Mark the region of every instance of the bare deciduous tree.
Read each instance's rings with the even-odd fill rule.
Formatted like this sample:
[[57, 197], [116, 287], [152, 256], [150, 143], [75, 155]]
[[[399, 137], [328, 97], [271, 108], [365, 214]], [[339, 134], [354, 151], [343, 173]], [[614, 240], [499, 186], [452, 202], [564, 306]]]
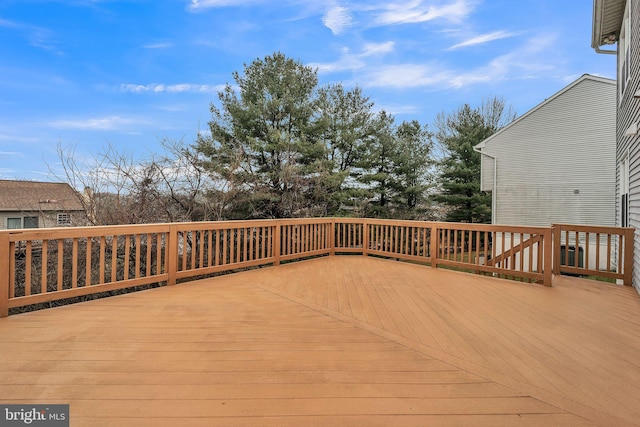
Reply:
[[216, 210], [207, 199], [206, 195], [211, 189], [213, 184], [201, 167], [195, 154], [180, 141], [167, 141], [163, 141], [164, 153], [154, 154], [145, 159], [135, 159], [129, 154], [116, 150], [113, 146], [109, 146], [101, 153], [88, 159], [83, 159], [77, 155], [74, 145], [64, 147], [59, 144], [57, 149], [64, 176], [59, 178], [67, 182], [74, 188], [83, 193], [81, 198], [91, 224], [96, 225], [125, 224], [205, 220], [220, 218], [215, 215]]

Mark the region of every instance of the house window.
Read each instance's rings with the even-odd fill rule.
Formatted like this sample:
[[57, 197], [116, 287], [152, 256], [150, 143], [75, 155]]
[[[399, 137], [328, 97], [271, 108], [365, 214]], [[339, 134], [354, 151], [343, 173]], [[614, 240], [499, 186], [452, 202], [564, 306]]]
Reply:
[[629, 17], [630, 1], [629, 1], [626, 8], [618, 42], [618, 77], [620, 93], [620, 100], [621, 100], [629, 81], [630, 75], [630, 62], [631, 26]]
[[24, 217], [24, 228], [38, 228], [39, 226], [39, 221], [38, 217]]
[[13, 218], [7, 218], [7, 229], [35, 228], [39, 227], [39, 217], [15, 217]]
[[67, 213], [58, 213], [57, 216], [57, 225], [60, 226], [68, 226], [72, 224], [72, 221], [71, 214]]
[[22, 228], [22, 218], [7, 218], [7, 229], [18, 229]]
[[627, 155], [620, 164], [620, 209], [621, 214], [620, 227], [629, 227], [629, 160]]

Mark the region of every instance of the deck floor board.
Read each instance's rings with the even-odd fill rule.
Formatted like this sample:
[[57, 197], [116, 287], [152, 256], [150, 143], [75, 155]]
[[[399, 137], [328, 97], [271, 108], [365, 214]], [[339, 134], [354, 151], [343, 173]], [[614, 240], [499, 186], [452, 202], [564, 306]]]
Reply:
[[640, 297], [631, 289], [560, 276], [552, 288], [361, 256], [335, 256], [265, 268], [0, 319], [0, 401], [6, 403], [70, 403], [72, 425], [368, 425], [505, 425], [635, 425], [640, 417], [640, 331]]

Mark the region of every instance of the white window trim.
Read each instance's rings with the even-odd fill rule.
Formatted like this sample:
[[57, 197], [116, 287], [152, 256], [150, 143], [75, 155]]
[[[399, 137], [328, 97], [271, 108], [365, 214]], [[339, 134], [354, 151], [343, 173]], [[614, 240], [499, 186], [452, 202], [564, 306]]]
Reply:
[[56, 219], [56, 224], [59, 226], [68, 226], [72, 225], [72, 217], [70, 213], [64, 212], [62, 213], [58, 213]]
[[629, 84], [631, 74], [630, 65], [631, 57], [630, 53], [631, 39], [631, 28], [630, 9], [631, 1], [627, 1], [618, 43], [618, 81], [620, 82], [619, 87], [619, 102], [621, 102]]
[[[630, 175], [629, 152], [627, 151], [620, 163], [620, 175], [619, 179], [620, 187], [620, 222], [620, 226], [628, 227], [630, 218], [629, 211], [629, 195], [630, 187], [629, 185]], [[626, 202], [626, 206], [622, 205]]]

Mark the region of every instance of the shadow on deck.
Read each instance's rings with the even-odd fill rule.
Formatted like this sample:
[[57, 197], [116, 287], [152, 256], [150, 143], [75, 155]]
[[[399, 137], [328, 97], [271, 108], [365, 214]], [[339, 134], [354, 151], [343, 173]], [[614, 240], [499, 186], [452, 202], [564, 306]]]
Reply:
[[0, 401], [4, 403], [70, 403], [72, 425], [417, 425], [632, 425], [640, 419], [640, 299], [634, 289], [567, 277], [557, 277], [552, 288], [361, 256], [334, 256], [255, 270], [0, 319]]

